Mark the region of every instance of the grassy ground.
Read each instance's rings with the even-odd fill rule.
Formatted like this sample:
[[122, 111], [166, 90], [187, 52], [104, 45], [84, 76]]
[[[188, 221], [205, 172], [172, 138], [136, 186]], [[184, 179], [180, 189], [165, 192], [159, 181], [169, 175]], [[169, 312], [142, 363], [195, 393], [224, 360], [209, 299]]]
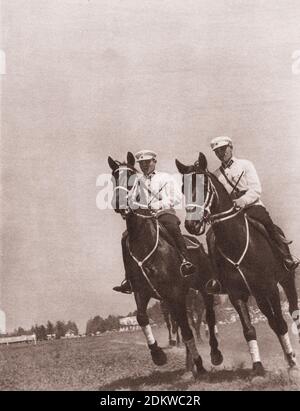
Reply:
[[[168, 348], [166, 328], [154, 328], [154, 332], [160, 345], [165, 348], [169, 362], [163, 367], [156, 367], [152, 362], [141, 331], [130, 333], [115, 333], [82, 339], [53, 341], [40, 343], [36, 346], [18, 345], [5, 346], [0, 348], [0, 390], [161, 390], [266, 390], [300, 390], [300, 379], [298, 373], [289, 374], [279, 344], [265, 322], [256, 325], [262, 359], [268, 372], [265, 378], [250, 379], [251, 363], [246, 344], [244, 340], [239, 322], [221, 327], [219, 336], [220, 346], [224, 356], [224, 363], [218, 367], [211, 367], [207, 340], [199, 347], [205, 366], [210, 372], [201, 380], [195, 381], [191, 374], [185, 372], [185, 351], [183, 347]], [[299, 345], [295, 337], [291, 334], [298, 358], [300, 355]]]

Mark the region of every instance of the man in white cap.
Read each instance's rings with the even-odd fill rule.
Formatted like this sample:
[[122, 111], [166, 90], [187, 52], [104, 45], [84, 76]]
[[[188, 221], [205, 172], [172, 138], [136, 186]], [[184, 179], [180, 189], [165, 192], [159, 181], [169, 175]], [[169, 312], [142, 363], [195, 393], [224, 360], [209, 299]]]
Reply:
[[254, 166], [249, 160], [239, 159], [233, 156], [233, 144], [231, 138], [226, 136], [215, 137], [211, 142], [211, 147], [222, 164], [214, 173], [219, 180], [224, 186], [231, 196], [236, 207], [247, 208], [247, 215], [258, 221], [264, 225], [285, 266], [288, 271], [294, 271], [300, 263], [293, 259], [289, 250], [288, 243], [282, 235], [278, 231], [260, 198], [262, 190], [260, 181]]
[[[137, 178], [133, 187], [129, 195], [129, 203], [134, 206], [152, 210], [155, 215], [174, 240], [182, 258], [181, 271], [184, 276], [192, 275], [195, 270], [195, 266], [188, 260], [187, 255], [188, 253], [185, 242], [180, 229], [180, 221], [176, 214], [174, 207], [182, 202], [182, 194], [179, 189], [177, 184], [171, 175], [167, 173], [158, 172], [155, 170], [157, 161], [157, 154], [151, 150], [142, 150], [135, 154], [136, 159], [139, 164], [142, 174]], [[128, 280], [128, 273], [125, 272], [125, 279], [120, 286], [115, 287], [112, 289], [119, 292], [128, 293], [132, 292], [131, 286]], [[126, 272], [126, 261], [128, 254], [126, 247], [126, 235], [123, 235], [122, 242], [122, 246], [123, 258]]]

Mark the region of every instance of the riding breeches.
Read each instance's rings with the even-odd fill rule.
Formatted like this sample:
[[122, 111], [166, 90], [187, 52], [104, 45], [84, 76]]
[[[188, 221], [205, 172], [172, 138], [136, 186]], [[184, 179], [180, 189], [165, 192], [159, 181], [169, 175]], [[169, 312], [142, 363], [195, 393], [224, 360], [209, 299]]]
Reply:
[[175, 215], [174, 214], [164, 213], [166, 214], [162, 214], [158, 217], [158, 221], [163, 225], [174, 240], [179, 251], [185, 259], [186, 257], [187, 259], [187, 248], [182, 234], [180, 228], [180, 222], [179, 218]]
[[248, 216], [261, 223], [266, 229], [270, 237], [280, 254], [284, 257], [291, 257], [289, 248], [285, 242], [283, 242], [283, 237], [279, 231], [277, 227], [273, 222], [267, 210], [263, 206], [259, 205], [255, 205], [245, 209]]

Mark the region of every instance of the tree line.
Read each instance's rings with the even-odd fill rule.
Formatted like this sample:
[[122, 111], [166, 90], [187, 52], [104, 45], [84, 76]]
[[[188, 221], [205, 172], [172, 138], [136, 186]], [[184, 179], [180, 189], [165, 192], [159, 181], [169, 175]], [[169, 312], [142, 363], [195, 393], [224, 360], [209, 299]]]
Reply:
[[[19, 327], [10, 333], [0, 335], [0, 336], [11, 336], [9, 337], [35, 334], [38, 341], [39, 340], [47, 340], [50, 335], [54, 338], [59, 339], [65, 336], [67, 332], [71, 332], [75, 335], [79, 335], [79, 331], [75, 322], [68, 320], [70, 321], [57, 321], [55, 324], [48, 320], [46, 324], [35, 325], [27, 330], [21, 327]], [[106, 318], [102, 318], [99, 314], [88, 320], [86, 326], [86, 335], [94, 335], [98, 333], [103, 333], [107, 331], [119, 330], [120, 326], [119, 322], [120, 318], [124, 318], [124, 316], [118, 315], [119, 316], [110, 315]], [[149, 318], [157, 324], [161, 324], [164, 320], [161, 311], [159, 302], [157, 302], [151, 307], [149, 307], [147, 311]], [[136, 316], [136, 311], [132, 312], [129, 312], [126, 317]]]
[[[94, 335], [98, 333], [103, 333], [107, 331], [112, 331], [120, 329], [120, 325], [119, 320], [125, 316], [118, 316], [110, 315], [106, 318], [102, 318], [102, 317], [98, 315], [93, 318], [89, 319], [86, 326], [86, 335]], [[156, 302], [153, 306], [148, 308], [147, 312], [150, 319], [152, 319], [155, 323], [160, 324], [164, 321], [161, 311], [159, 302]], [[126, 317], [136, 316], [136, 311], [132, 312], [129, 312]]]
[[39, 340], [46, 340], [48, 339], [47, 335], [51, 335], [54, 338], [59, 339], [65, 336], [67, 332], [71, 332], [75, 335], [79, 334], [78, 328], [75, 322], [69, 320], [68, 322], [62, 321], [57, 321], [55, 324], [50, 321], [47, 322], [45, 326], [44, 324], [38, 325], [36, 324], [27, 330], [21, 327], [19, 327], [11, 333], [6, 334], [1, 336], [7, 336], [11, 337], [15, 336], [28, 335], [35, 334], [38, 341]]

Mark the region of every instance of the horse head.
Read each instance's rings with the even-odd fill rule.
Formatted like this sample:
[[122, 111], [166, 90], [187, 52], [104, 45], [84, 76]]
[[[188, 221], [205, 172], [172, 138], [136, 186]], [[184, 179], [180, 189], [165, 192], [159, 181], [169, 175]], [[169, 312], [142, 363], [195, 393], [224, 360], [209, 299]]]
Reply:
[[129, 212], [128, 199], [128, 195], [134, 184], [137, 176], [137, 171], [135, 167], [135, 160], [134, 156], [131, 152], [127, 152], [127, 162], [121, 162], [117, 160], [113, 160], [109, 155], [108, 159], [108, 163], [112, 171], [113, 192], [112, 205], [116, 212], [121, 214], [125, 219]]
[[207, 160], [204, 154], [200, 151], [198, 158], [193, 165], [185, 165], [176, 159], [175, 161], [178, 171], [183, 175], [182, 182], [182, 191], [185, 197], [186, 203], [186, 213], [185, 226], [188, 232], [195, 235], [200, 235], [205, 232], [206, 224], [209, 221], [212, 214], [219, 211], [219, 197], [218, 189], [225, 191], [224, 187], [219, 183], [215, 176], [210, 173], [207, 168]]

